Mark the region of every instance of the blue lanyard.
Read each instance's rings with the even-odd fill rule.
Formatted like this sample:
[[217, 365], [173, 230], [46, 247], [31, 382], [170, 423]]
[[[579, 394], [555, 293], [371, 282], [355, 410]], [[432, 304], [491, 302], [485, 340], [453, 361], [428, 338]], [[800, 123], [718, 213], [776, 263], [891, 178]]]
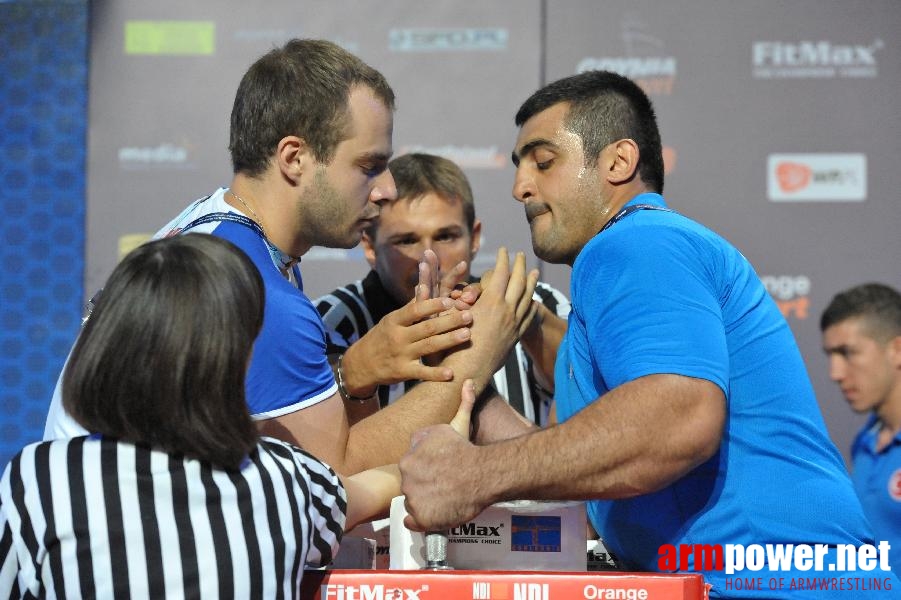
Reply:
[[635, 204], [624, 207], [601, 228], [598, 233], [602, 233], [613, 225], [631, 214], [640, 210], [656, 210], [668, 212], [676, 212], [671, 209], [650, 204]]
[[300, 261], [300, 257], [293, 257], [283, 252], [271, 243], [265, 235], [260, 225], [256, 222], [246, 216], [230, 212], [214, 212], [202, 216], [192, 221], [182, 228], [182, 232], [207, 223], [215, 222], [230, 221], [253, 229], [261, 238], [265, 243], [273, 260], [280, 268], [286, 272], [295, 264]]
[[[227, 212], [217, 212], [204, 215], [192, 221], [177, 232], [182, 233], [200, 225], [213, 222], [230, 221], [253, 229], [264, 241], [275, 264], [286, 273], [295, 264], [301, 260], [286, 254], [273, 245], [266, 237], [260, 225], [251, 219], [243, 215]], [[101, 287], [83, 307], [81, 326], [83, 327], [91, 315], [103, 291]]]

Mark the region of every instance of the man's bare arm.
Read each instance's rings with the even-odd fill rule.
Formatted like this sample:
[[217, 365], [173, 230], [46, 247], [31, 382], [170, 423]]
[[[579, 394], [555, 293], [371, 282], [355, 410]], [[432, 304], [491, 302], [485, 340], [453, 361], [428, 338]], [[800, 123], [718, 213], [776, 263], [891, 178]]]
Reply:
[[469, 343], [448, 355], [441, 364], [454, 370], [454, 379], [449, 382], [422, 382], [392, 404], [351, 426], [342, 400], [338, 394], [313, 406], [266, 421], [260, 426], [263, 433], [297, 444], [329, 464], [339, 473], [350, 474], [399, 460], [408, 447], [414, 431], [430, 425], [449, 422], [458, 410], [464, 378], [472, 378], [476, 393], [482, 394], [530, 318], [532, 309], [531, 297], [537, 282], [537, 271], [526, 273], [524, 255], [518, 254], [511, 268], [506, 250], [502, 249], [498, 252], [497, 273], [473, 307]]
[[720, 445], [726, 416], [725, 398], [719, 387], [709, 381], [676, 375], [663, 374], [645, 376], [614, 389], [562, 424], [488, 446], [475, 446], [442, 427], [429, 428], [417, 444], [400, 462], [409, 517], [407, 525], [417, 529], [440, 529], [470, 519], [494, 502], [516, 499], [620, 499], [653, 492], [671, 484], [714, 455]]
[[472, 441], [477, 444], [488, 444], [508, 439], [525, 434], [537, 429], [536, 425], [517, 412], [503, 397], [499, 395], [493, 386], [489, 386], [480, 397], [472, 416]]

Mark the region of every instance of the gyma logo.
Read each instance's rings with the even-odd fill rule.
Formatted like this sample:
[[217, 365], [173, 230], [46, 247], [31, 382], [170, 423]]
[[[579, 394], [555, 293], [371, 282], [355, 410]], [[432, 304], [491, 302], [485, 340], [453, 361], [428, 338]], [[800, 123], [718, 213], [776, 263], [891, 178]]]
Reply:
[[606, 70], [615, 72], [633, 79], [648, 95], [672, 95], [677, 73], [677, 59], [666, 50], [664, 40], [656, 35], [645, 22], [633, 15], [626, 15], [620, 23], [620, 33], [623, 45], [623, 52], [616, 55], [596, 56], [587, 56], [580, 59], [576, 66], [576, 74], [592, 70]]
[[393, 51], [406, 52], [460, 51], [494, 51], [507, 49], [509, 33], [506, 29], [500, 28], [410, 28], [406, 29], [392, 29], [389, 33], [389, 49]]
[[862, 154], [773, 154], [768, 157], [767, 176], [768, 199], [775, 202], [814, 201], [847, 201], [860, 202], [866, 200], [867, 184], [866, 155]]

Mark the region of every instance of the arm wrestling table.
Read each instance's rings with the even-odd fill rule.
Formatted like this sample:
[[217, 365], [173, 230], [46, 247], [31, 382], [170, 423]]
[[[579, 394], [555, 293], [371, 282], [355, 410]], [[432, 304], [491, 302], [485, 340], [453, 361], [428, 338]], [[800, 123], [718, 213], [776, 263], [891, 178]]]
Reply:
[[700, 574], [668, 574], [625, 572], [609, 572], [459, 571], [343, 570], [305, 570], [301, 588], [301, 598], [312, 600], [549, 600], [561, 599], [608, 600], [707, 600], [708, 588]]

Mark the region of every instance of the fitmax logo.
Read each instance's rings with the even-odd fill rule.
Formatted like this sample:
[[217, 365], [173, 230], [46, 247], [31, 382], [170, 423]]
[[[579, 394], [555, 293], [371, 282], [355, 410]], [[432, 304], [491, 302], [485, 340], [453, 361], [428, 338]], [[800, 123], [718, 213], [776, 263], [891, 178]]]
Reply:
[[754, 77], [762, 79], [777, 78], [825, 78], [843, 77], [854, 78], [872, 78], [878, 75], [878, 67], [876, 53], [884, 47], [884, 42], [877, 38], [871, 45], [846, 45], [834, 44], [829, 41], [803, 41], [796, 43], [776, 41], [763, 41], [755, 42], [752, 47], [752, 60]]
[[836, 67], [853, 66], [877, 66], [875, 52], [885, 46], [881, 39], [868, 46], [862, 45], [837, 45], [827, 41], [802, 41], [796, 44], [783, 42], [763, 41], [753, 43], [753, 58], [755, 66], [832, 66]]
[[327, 584], [321, 586], [320, 593], [323, 600], [419, 600], [421, 593], [429, 590], [429, 586], [425, 585], [417, 589], [387, 587], [383, 584], [369, 585], [358, 585]]
[[503, 525], [493, 526], [483, 526], [470, 522], [454, 528], [450, 530], [450, 535], [461, 536], [494, 537], [500, 537], [500, 529]]

